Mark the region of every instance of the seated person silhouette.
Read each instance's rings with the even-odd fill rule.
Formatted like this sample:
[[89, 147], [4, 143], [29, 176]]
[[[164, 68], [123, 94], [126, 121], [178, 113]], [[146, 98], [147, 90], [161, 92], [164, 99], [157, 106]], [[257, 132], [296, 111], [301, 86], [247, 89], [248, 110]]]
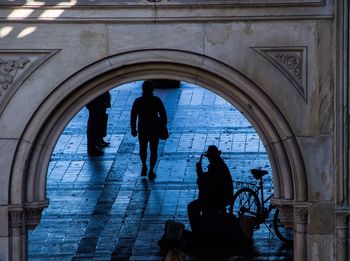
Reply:
[[[214, 240], [219, 237], [221, 239], [221, 234], [224, 229], [225, 231], [224, 223], [219, 220], [224, 220], [227, 206], [232, 204], [233, 192], [233, 187], [232, 178], [229, 170], [223, 159], [220, 157], [221, 152], [215, 145], [211, 145], [206, 152], [202, 154], [200, 161], [196, 164], [198, 191], [199, 189], [199, 198], [189, 203], [187, 208], [189, 220], [191, 226], [194, 242], [202, 242], [207, 239]], [[202, 156], [207, 157], [209, 161], [208, 170], [207, 172], [203, 172], [202, 165]]]

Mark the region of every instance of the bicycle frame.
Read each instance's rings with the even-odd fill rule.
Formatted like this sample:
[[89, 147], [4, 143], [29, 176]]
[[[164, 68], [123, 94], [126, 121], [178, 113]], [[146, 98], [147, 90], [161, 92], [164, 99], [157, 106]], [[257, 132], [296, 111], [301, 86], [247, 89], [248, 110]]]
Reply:
[[260, 198], [259, 199], [261, 204], [261, 208], [264, 209], [265, 207], [265, 203], [266, 203], [272, 198], [274, 194], [272, 192], [266, 199], [264, 196], [264, 185], [263, 187], [264, 181], [261, 180], [259, 182], [259, 184], [248, 183], [244, 182], [239, 182], [239, 183], [247, 185], [250, 185], [248, 186], [243, 186], [241, 187], [246, 187], [251, 188], [254, 192], [260, 196]]
[[[267, 209], [267, 207], [265, 207], [266, 203], [272, 198], [274, 194], [272, 193], [265, 198], [264, 191], [264, 182], [262, 178], [260, 178], [258, 184], [254, 183], [244, 182], [236, 182], [239, 183], [243, 186], [239, 187], [242, 188], [246, 187], [252, 189], [257, 195], [260, 202], [261, 214], [260, 212], [259, 222], [260, 224], [265, 222], [265, 221], [269, 215], [270, 212], [274, 207], [270, 204]], [[249, 212], [250, 211], [246, 212], [249, 213]]]

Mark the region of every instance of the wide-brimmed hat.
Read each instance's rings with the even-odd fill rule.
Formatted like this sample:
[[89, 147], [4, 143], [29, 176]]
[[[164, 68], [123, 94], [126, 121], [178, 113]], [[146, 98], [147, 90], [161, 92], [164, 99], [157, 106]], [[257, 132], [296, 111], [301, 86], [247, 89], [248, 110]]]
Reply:
[[204, 153], [205, 156], [207, 157], [211, 157], [220, 156], [222, 152], [214, 145], [211, 145], [207, 148], [209, 149], [205, 152]]

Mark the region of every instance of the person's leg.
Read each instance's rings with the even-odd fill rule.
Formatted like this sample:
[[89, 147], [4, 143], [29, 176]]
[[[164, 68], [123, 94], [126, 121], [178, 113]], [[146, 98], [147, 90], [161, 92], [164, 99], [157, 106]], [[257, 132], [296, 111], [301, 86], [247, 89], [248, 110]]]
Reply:
[[92, 148], [94, 144], [93, 139], [93, 126], [92, 113], [89, 109], [89, 115], [87, 125], [87, 148], [88, 150]]
[[187, 207], [188, 216], [191, 227], [192, 232], [195, 239], [199, 239], [202, 231], [202, 220], [201, 211], [202, 209], [200, 201], [198, 199], [189, 203]]
[[154, 168], [156, 164], [158, 155], [158, 151], [159, 139], [157, 136], [154, 136], [150, 138], [150, 171], [154, 172]]
[[97, 126], [96, 122], [98, 121], [98, 111], [93, 108], [89, 110], [89, 116], [87, 126], [87, 149], [89, 154], [94, 156], [98, 156], [103, 154], [103, 151], [98, 148], [97, 148], [96, 144], [97, 140]]
[[98, 131], [97, 144], [98, 146], [103, 148], [108, 146], [111, 144], [108, 142], [104, 141], [104, 139], [102, 138], [106, 137], [107, 133], [108, 119], [108, 115], [104, 106], [101, 110], [99, 118]]
[[138, 135], [139, 141], [139, 153], [142, 164], [142, 170], [141, 174], [142, 176], [146, 176], [147, 174], [147, 166], [146, 162], [147, 158], [147, 153], [148, 137], [145, 135], [139, 133]]

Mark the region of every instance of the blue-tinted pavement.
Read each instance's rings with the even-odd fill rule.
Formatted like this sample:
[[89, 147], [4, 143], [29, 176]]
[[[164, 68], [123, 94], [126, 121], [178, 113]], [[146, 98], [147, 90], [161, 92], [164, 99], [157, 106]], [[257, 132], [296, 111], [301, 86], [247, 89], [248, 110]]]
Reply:
[[[83, 109], [77, 114], [63, 132], [54, 150], [48, 170], [47, 193], [50, 203], [48, 208], [44, 211], [41, 222], [34, 231], [29, 231], [29, 260], [162, 260], [157, 243], [163, 234], [164, 224], [167, 219], [183, 222], [189, 230], [186, 208], [189, 202], [197, 197], [195, 165], [201, 153], [210, 145], [215, 144], [223, 151], [222, 155], [229, 167], [235, 181], [253, 181], [248, 169], [262, 167], [271, 172], [267, 155], [261, 142], [255, 131], [243, 115], [220, 97], [204, 89], [191, 84], [181, 83], [180, 89], [157, 89], [154, 93], [163, 100], [168, 114], [170, 138], [159, 145], [159, 157], [156, 169], [157, 177], [153, 184], [140, 176], [141, 167], [138, 152], [138, 139], [131, 136], [129, 125], [130, 110], [134, 99], [140, 95], [140, 81], [121, 86], [112, 90], [112, 107], [109, 111], [108, 136], [105, 138], [112, 143], [101, 157], [88, 157], [86, 151], [86, 134], [87, 110]], [[263, 225], [254, 235], [255, 256], [253, 260], [285, 260], [291, 251], [285, 248]], [[267, 193], [273, 190], [270, 175], [265, 178], [267, 182]]]

